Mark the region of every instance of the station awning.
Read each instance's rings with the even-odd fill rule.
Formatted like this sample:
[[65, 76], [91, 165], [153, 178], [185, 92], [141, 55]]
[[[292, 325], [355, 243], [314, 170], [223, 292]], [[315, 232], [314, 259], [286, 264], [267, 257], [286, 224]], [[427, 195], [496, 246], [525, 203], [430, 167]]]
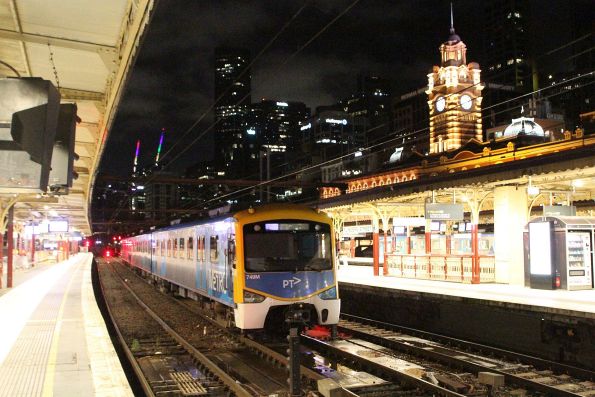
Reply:
[[93, 184], [100, 158], [144, 32], [150, 20], [154, 4], [154, 0], [120, 0], [100, 1], [90, 0], [30, 1], [0, 0], [0, 77], [39, 77], [51, 81], [60, 91], [62, 103], [76, 103], [81, 121], [77, 126], [75, 151], [78, 156], [73, 168], [78, 176], [67, 195], [37, 194], [4, 194], [0, 196], [0, 208], [3, 214], [10, 205], [14, 204], [16, 222], [35, 221], [37, 217], [47, 217], [49, 212], [68, 219], [72, 228], [90, 235], [89, 207], [92, 195]]

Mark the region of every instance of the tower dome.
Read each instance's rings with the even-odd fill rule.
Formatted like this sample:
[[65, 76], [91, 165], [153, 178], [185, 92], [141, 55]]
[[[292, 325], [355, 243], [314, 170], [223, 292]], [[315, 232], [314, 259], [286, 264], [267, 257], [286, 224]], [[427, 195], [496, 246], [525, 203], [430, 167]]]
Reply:
[[506, 138], [507, 137], [513, 137], [521, 134], [534, 136], [545, 137], [545, 133], [542, 127], [534, 121], [534, 118], [521, 117], [517, 119], [513, 119], [511, 124], [505, 128], [502, 136]]

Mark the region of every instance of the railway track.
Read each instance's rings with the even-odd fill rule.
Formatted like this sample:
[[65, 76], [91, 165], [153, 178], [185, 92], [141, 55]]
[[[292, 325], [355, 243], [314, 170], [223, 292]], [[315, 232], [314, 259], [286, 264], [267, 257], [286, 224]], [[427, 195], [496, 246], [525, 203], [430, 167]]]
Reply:
[[502, 350], [410, 329], [343, 314], [339, 328], [340, 332], [352, 335], [350, 339], [328, 342], [309, 340], [310, 346], [323, 349], [331, 354], [356, 363], [360, 366], [385, 376], [419, 384], [421, 388], [426, 388], [428, 382], [435, 386], [438, 395], [455, 396], [459, 395], [526, 396], [595, 396], [595, 373], [583, 369]]
[[182, 310], [174, 298], [169, 299], [126, 269], [116, 260], [98, 262], [98, 267], [103, 292], [112, 318], [127, 355], [147, 395], [245, 396], [282, 395], [287, 388], [286, 369], [256, 356], [240, 342], [230, 336], [228, 332], [197, 316], [189, 316], [187, 311]]
[[[586, 370], [431, 334], [343, 314], [338, 330], [353, 337], [332, 341], [324, 341], [302, 335], [302, 343], [312, 350], [304, 352], [301, 371], [304, 395], [317, 396], [317, 381], [327, 378], [340, 379], [340, 384], [350, 391], [350, 396], [519, 396], [570, 396], [595, 397], [594, 373]], [[286, 345], [282, 342], [267, 342], [223, 329], [197, 302], [165, 296], [119, 261], [99, 262], [102, 285], [116, 324], [122, 323], [118, 330], [131, 358], [151, 395], [258, 396], [288, 396]]]

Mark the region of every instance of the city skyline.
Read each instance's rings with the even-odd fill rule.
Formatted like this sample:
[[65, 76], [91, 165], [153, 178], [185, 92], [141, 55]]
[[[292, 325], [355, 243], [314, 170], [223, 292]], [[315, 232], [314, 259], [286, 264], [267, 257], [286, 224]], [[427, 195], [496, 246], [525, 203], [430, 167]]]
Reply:
[[[300, 4], [288, 1], [266, 10], [251, 3], [240, 8], [246, 12], [237, 25], [221, 26], [216, 22], [238, 5], [233, 2], [225, 2], [219, 7], [198, 7], [205, 13], [204, 28], [210, 34], [188, 43], [184, 35], [174, 40], [190, 17], [175, 18], [180, 21], [175, 28], [163, 22], [182, 12], [177, 8], [160, 4], [145, 45], [141, 50], [129, 87], [108, 144], [108, 151], [118, 160], [109, 167], [102, 167], [109, 173], [129, 174], [127, 163], [131, 163], [136, 139], [143, 141], [140, 162], [148, 163], [156, 150], [161, 128], [168, 130], [162, 158], [166, 162], [175, 157], [169, 150], [182, 135], [188, 135], [177, 147], [185, 149], [196, 135], [208, 130], [212, 120], [213, 80], [212, 65], [215, 45], [233, 45], [246, 48], [255, 56], [294, 14], [299, 14], [282, 34], [252, 65], [252, 103], [265, 99], [303, 102], [312, 109], [320, 105], [330, 105], [354, 93], [357, 74], [368, 71], [393, 81], [394, 94], [399, 95], [426, 84], [426, 74], [439, 56], [437, 48], [447, 37], [450, 20], [449, 2], [423, 2], [418, 6], [400, 3], [391, 7], [387, 2], [362, 2], [349, 9], [352, 3], [338, 1], [324, 7], [314, 4], [298, 13]], [[478, 24], [473, 15], [479, 12], [471, 1], [454, 1], [454, 21], [456, 30], [477, 60], [481, 52], [480, 36], [472, 29]], [[171, 169], [180, 170], [193, 162], [212, 159], [212, 138], [208, 132]], [[295, 42], [307, 43], [312, 36], [345, 10], [348, 11], [302, 51]], [[405, 15], [417, 16], [424, 21], [423, 28], [415, 27], [411, 16], [403, 20]], [[277, 16], [265, 24], [262, 19], [271, 14]], [[312, 63], [310, 70], [299, 69], [307, 63]], [[181, 55], [178, 51], [179, 47], [187, 48]], [[335, 37], [350, 37], [338, 42]], [[196, 54], [188, 48], [198, 48]], [[551, 2], [555, 7], [560, 2]]]

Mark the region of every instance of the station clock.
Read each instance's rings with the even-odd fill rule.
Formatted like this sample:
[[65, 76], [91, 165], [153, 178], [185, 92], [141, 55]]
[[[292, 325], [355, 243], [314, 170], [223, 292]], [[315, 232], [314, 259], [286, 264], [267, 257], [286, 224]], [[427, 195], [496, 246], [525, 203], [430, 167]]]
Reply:
[[473, 100], [470, 95], [466, 94], [463, 94], [460, 98], [460, 103], [461, 107], [465, 110], [470, 110], [472, 106]]
[[444, 97], [442, 96], [441, 96], [437, 98], [435, 102], [435, 107], [438, 112], [442, 112], [445, 108], [446, 101]]

